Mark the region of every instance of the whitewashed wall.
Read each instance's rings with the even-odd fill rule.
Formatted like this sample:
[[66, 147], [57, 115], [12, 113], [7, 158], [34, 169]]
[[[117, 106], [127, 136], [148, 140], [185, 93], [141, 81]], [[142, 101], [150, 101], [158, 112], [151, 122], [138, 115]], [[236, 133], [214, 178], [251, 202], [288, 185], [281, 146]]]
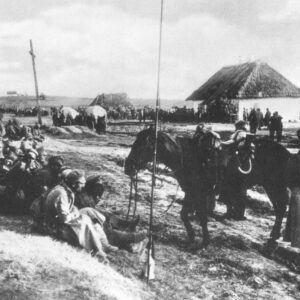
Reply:
[[199, 101], [197, 100], [193, 100], [193, 107], [194, 111], [198, 111], [198, 107], [200, 103], [201, 104], [203, 101], [204, 100]]
[[283, 117], [283, 121], [287, 122], [288, 121], [300, 121], [300, 98], [271, 98], [263, 99], [247, 99], [239, 101], [239, 109], [238, 118], [243, 120], [243, 108], [248, 109], [249, 113], [253, 107], [258, 108], [265, 114], [266, 108], [270, 108], [269, 109], [272, 115], [276, 111]]

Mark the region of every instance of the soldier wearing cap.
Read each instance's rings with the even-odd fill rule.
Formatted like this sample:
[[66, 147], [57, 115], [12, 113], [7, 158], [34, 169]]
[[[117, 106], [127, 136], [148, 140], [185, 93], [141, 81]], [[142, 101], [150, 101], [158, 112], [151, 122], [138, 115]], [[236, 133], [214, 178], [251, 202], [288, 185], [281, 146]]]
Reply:
[[205, 131], [205, 123], [202, 122], [200, 123], [196, 126], [196, 128], [193, 138], [196, 139], [202, 136], [204, 131]]
[[15, 163], [10, 169], [6, 176], [6, 185], [5, 196], [9, 201], [5, 205], [9, 213], [27, 213], [33, 194], [32, 185], [30, 184], [31, 180], [39, 169], [42, 167], [37, 160], [37, 152], [33, 149], [29, 149], [25, 154], [22, 160]]
[[242, 120], [235, 122], [235, 132], [231, 135], [229, 140], [221, 143], [224, 145], [229, 145], [235, 143], [237, 144], [243, 140], [245, 140], [247, 136], [247, 131], [246, 124], [248, 124], [244, 121]]
[[27, 151], [24, 156], [24, 166], [22, 166], [26, 172], [27, 172], [33, 175], [35, 171], [42, 168], [41, 164], [37, 161], [38, 156], [38, 152], [34, 149], [32, 148], [28, 150]]
[[[86, 181], [84, 175], [84, 173], [78, 170], [73, 170], [66, 176], [65, 180], [51, 190], [46, 197], [44, 202], [45, 218], [49, 233], [54, 235], [59, 238], [64, 240], [73, 245], [79, 245], [87, 250], [96, 254], [102, 259], [106, 260], [106, 255], [103, 250], [103, 249], [108, 251], [117, 249], [109, 244], [105, 234], [101, 226], [103, 224], [94, 225], [89, 215], [81, 213], [74, 204], [75, 197], [75, 193], [80, 192], [85, 185]], [[100, 222], [104, 222], [103, 216], [95, 210], [94, 214]]]
[[235, 122], [235, 132], [231, 135], [231, 139], [235, 142], [238, 142], [246, 138], [247, 134], [246, 122], [242, 120]]
[[32, 189], [32, 197], [34, 198], [38, 197], [44, 192], [51, 188], [52, 188], [60, 182], [60, 173], [63, 167], [64, 161], [62, 157], [58, 156], [51, 156], [48, 160], [48, 164], [47, 166], [40, 169], [35, 172], [35, 175], [29, 183]]

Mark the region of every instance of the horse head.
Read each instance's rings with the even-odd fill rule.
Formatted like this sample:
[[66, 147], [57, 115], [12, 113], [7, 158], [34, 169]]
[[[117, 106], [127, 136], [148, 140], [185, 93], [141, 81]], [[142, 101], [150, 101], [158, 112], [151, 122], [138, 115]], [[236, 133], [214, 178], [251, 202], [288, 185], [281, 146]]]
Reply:
[[152, 161], [153, 157], [155, 141], [155, 131], [151, 128], [143, 130], [137, 134], [137, 137], [125, 162], [125, 175], [133, 176], [137, 170], [144, 169], [148, 162]]
[[[125, 174], [132, 176], [136, 173], [135, 172], [141, 169], [145, 169], [148, 163], [152, 162], [154, 153], [155, 141], [155, 130], [151, 127], [138, 133], [136, 140], [133, 145], [130, 153], [125, 162]], [[182, 152], [180, 147], [173, 138], [166, 133], [158, 131], [157, 140], [157, 160], [163, 163], [174, 171], [182, 168], [183, 159]]]

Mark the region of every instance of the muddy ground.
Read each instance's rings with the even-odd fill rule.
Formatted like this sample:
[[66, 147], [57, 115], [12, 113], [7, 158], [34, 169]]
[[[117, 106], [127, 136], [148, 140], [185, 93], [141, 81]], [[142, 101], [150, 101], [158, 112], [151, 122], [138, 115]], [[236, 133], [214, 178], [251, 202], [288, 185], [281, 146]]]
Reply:
[[[251, 239], [263, 242], [267, 241], [274, 221], [273, 210], [267, 198], [259, 188], [248, 191], [250, 205], [246, 212], [247, 221], [218, 221], [212, 218], [209, 222], [209, 229], [211, 236], [211, 243], [208, 248], [194, 252], [187, 249], [185, 229], [180, 219], [180, 201], [175, 201], [171, 208], [166, 211], [173, 199], [179, 200], [184, 197], [174, 178], [162, 172], [155, 191], [154, 216], [156, 277], [148, 288], [145, 282], [140, 283], [141, 266], [137, 255], [122, 251], [109, 255], [110, 267], [128, 279], [140, 292], [133, 295], [132, 299], [144, 298], [155, 299], [300, 299], [300, 276], [294, 267], [264, 257], [254, 246]], [[127, 210], [130, 187], [129, 178], [123, 173], [124, 158], [128, 155], [136, 134], [144, 126], [122, 125], [109, 125], [107, 134], [99, 136], [93, 133], [82, 133], [82, 127], [74, 127], [59, 129], [51, 129], [46, 136], [45, 147], [48, 155], [61, 155], [69, 166], [85, 170], [87, 175], [99, 173], [106, 187], [101, 206], [125, 218]], [[146, 229], [149, 218], [149, 204], [151, 176], [148, 170], [139, 175], [137, 214], [142, 218], [138, 229]], [[0, 224], [1, 232], [11, 231], [18, 234], [31, 234], [30, 218], [2, 217]], [[176, 125], [163, 125], [162, 129], [174, 134], [191, 135], [196, 126]], [[297, 144], [295, 137], [296, 126], [292, 125], [286, 132], [284, 144], [296, 150]], [[212, 124], [214, 130], [221, 130], [224, 138], [234, 129], [232, 125]], [[198, 240], [202, 238], [201, 229], [195, 220], [192, 225], [197, 229]], [[225, 212], [225, 205], [217, 204], [216, 211], [221, 214]], [[43, 243], [43, 237], [36, 236], [37, 243]], [[21, 296], [8, 299], [24, 299], [21, 287]], [[91, 291], [88, 297], [83, 299], [95, 299]], [[0, 258], [8, 253], [2, 253], [0, 245]], [[20, 241], [14, 239], [17, 248]], [[111, 298], [125, 299], [121, 293], [120, 297]], [[6, 284], [10, 285], [10, 279], [6, 279]], [[0, 273], [6, 271], [5, 266]], [[64, 299], [64, 293], [59, 296]], [[266, 134], [265, 130], [260, 134]]]

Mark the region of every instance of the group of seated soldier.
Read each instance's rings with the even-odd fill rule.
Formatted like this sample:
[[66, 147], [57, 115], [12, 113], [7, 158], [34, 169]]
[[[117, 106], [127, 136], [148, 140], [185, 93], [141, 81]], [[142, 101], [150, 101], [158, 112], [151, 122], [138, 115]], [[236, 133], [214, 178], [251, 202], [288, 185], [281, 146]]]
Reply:
[[44, 138], [40, 135], [33, 135], [30, 128], [21, 127], [26, 134], [19, 140], [14, 140], [5, 134], [3, 138], [2, 136], [0, 151], [0, 184], [1, 188], [0, 203], [0, 211], [7, 213], [24, 213], [28, 211], [29, 195], [32, 195], [31, 188], [31, 183], [32, 179], [38, 172], [46, 164], [45, 159], [46, 155], [44, 150], [43, 143]]
[[[101, 209], [99, 202], [104, 190], [100, 175], [95, 175], [85, 178], [84, 172], [79, 170], [75, 170], [63, 165], [63, 160], [59, 168], [56, 164], [56, 181], [52, 187], [45, 188], [45, 192], [40, 195], [31, 205], [31, 212], [36, 223], [36, 226], [46, 233], [54, 236], [75, 246], [80, 246], [95, 254], [106, 261], [106, 252], [114, 251], [120, 248], [132, 251], [132, 245], [144, 241], [147, 233], [143, 232], [138, 233], [134, 232], [139, 221], [139, 219], [132, 221], [127, 221], [119, 218], [113, 214]], [[50, 169], [53, 170], [53, 163], [50, 163]]]
[[[51, 156], [47, 162], [41, 159], [35, 146], [29, 147], [26, 143], [26, 147], [22, 143], [19, 149], [8, 146], [3, 148], [2, 173], [0, 194], [0, 212], [4, 214], [30, 214], [34, 222], [33, 228], [40, 233], [50, 235], [67, 242], [75, 246], [79, 246], [107, 261], [106, 252], [121, 249], [132, 251], [132, 246], [145, 240], [147, 232], [134, 232], [139, 221], [139, 217], [132, 221], [123, 220], [99, 208], [99, 201], [104, 191], [104, 186], [99, 175], [90, 176], [85, 179], [84, 173], [78, 170], [74, 170], [64, 164], [63, 158], [59, 156]], [[22, 142], [28, 141], [25, 138]]]

